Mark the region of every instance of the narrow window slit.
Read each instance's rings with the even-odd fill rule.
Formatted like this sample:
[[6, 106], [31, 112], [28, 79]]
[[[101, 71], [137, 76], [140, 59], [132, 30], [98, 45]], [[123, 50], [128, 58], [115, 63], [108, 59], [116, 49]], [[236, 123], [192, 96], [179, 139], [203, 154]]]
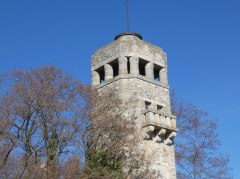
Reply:
[[151, 102], [145, 101], [145, 110], [148, 110], [150, 108]]

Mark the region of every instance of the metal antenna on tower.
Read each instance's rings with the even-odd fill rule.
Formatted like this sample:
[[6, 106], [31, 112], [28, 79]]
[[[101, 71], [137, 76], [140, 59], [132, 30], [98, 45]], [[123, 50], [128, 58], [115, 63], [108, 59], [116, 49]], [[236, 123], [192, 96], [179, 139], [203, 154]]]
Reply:
[[126, 0], [126, 22], [127, 32], [129, 32], [129, 19], [128, 6], [128, 0]]

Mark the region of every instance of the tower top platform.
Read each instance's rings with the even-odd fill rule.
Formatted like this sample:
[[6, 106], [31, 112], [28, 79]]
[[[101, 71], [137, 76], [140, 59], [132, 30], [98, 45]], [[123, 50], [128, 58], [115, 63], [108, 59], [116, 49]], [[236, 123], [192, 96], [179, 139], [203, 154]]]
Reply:
[[128, 35], [135, 36], [142, 40], [142, 36], [140, 34], [132, 32], [123, 32], [125, 33], [121, 33], [115, 36], [114, 40], [116, 40], [121, 37], [124, 36]]

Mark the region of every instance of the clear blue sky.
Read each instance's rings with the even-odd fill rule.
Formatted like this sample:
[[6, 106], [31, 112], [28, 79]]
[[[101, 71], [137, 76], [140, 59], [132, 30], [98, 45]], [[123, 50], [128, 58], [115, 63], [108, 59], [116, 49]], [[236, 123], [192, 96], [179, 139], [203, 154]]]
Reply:
[[[240, 178], [240, 128], [240, 20], [240, 0], [153, 0], [149, 1], [139, 0], [129, 0], [130, 30], [141, 34], [144, 40], [159, 46], [168, 53], [169, 69], [169, 79], [171, 88], [175, 90], [178, 97], [192, 103], [209, 112], [210, 116], [219, 120], [219, 136], [222, 142], [221, 152], [229, 155], [234, 172], [234, 178]], [[20, 0], [0, 0], [0, 73], [16, 69], [27, 69], [49, 64], [53, 64], [86, 83], [90, 83], [90, 59], [95, 50], [112, 41], [115, 35], [125, 31], [125, 0]]]

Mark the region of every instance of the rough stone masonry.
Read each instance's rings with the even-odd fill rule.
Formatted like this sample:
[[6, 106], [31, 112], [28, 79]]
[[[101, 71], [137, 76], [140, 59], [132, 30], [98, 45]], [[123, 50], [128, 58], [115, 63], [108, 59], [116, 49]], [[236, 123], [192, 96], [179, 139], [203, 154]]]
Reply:
[[134, 112], [137, 117], [135, 123], [138, 129], [142, 131], [143, 135], [142, 140], [138, 143], [139, 150], [145, 152], [151, 160], [149, 167], [150, 170], [160, 173], [157, 178], [172, 179], [176, 178], [175, 156], [174, 149], [174, 144], [173, 140], [177, 133], [176, 118], [171, 112], [169, 89], [167, 74], [167, 57], [161, 48], [158, 47], [143, 41], [141, 35], [134, 33], [123, 33], [116, 36], [114, 41], [106, 46], [96, 51], [92, 57], [91, 65], [92, 83], [98, 90], [113, 88], [117, 90], [120, 97], [124, 99], [128, 99], [133, 96], [139, 99], [136, 105], [138, 110]]

